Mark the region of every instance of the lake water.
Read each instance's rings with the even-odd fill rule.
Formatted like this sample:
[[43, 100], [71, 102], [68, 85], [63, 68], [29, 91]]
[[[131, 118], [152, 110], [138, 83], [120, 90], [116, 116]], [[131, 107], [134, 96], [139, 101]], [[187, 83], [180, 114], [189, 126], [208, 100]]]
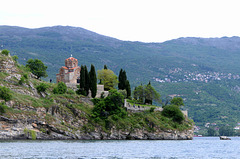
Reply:
[[192, 140], [171, 141], [169, 140], [130, 140], [126, 141], [122, 140], [114, 140], [108, 141], [104, 140], [96, 141], [89, 140], [85, 141], [42, 141], [31, 141], [27, 140], [13, 141], [0, 141], [0, 159], [13, 158], [41, 158], [52, 159], [59, 158], [68, 159], [83, 158], [106, 159], [127, 159], [131, 158], [142, 159], [148, 158], [147, 159], [178, 159], [200, 158], [198, 159], [215, 158], [219, 159], [222, 158], [240, 158], [240, 138], [236, 137], [231, 137], [232, 140], [221, 140], [217, 137], [199, 137]]

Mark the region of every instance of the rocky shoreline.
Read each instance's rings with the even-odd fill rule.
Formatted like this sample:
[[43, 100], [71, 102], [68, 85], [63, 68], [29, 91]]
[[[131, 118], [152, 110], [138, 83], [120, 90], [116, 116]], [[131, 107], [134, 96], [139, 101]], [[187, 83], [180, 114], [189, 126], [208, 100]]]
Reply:
[[191, 140], [193, 137], [193, 130], [186, 130], [181, 132], [174, 130], [163, 131], [161, 130], [157, 130], [153, 132], [149, 132], [145, 130], [140, 129], [136, 129], [129, 131], [118, 130], [113, 127], [108, 133], [104, 132], [97, 128], [91, 132], [82, 132], [79, 130], [72, 133], [58, 129], [52, 125], [46, 124], [45, 122], [41, 122], [32, 120], [23, 121], [19, 120], [15, 120], [0, 116], [0, 127], [2, 127], [0, 130], [0, 140], [16, 140], [25, 139], [48, 140], [104, 140]]

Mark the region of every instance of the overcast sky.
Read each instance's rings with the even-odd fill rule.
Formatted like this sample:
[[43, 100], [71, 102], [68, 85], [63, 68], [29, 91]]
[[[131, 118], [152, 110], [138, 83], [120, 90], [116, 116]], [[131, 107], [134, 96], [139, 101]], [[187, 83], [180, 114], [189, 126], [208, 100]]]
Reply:
[[124, 40], [148, 42], [160, 42], [181, 37], [211, 37], [234, 36], [240, 36], [240, 0], [2, 0], [0, 3], [0, 25], [5, 25], [20, 26], [30, 28], [36, 28], [48, 26], [63, 25], [81, 27], [95, 32], [101, 34]]

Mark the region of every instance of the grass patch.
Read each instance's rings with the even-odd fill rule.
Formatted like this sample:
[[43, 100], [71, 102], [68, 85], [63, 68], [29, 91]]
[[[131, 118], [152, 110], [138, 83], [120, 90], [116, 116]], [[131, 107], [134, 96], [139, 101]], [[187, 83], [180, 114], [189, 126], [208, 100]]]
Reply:
[[26, 128], [25, 127], [24, 132], [26, 136], [30, 135], [32, 140], [36, 140], [36, 132], [34, 130], [30, 130]]

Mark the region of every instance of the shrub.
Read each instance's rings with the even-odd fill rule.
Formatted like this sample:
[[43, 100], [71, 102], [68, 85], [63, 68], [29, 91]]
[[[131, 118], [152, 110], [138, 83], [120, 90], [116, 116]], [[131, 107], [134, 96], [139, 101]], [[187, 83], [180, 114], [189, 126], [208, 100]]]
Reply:
[[45, 92], [46, 90], [49, 86], [45, 83], [42, 83], [36, 87], [37, 91], [40, 92]]
[[18, 59], [18, 57], [19, 56], [16, 55], [12, 56], [12, 58], [16, 63]]
[[3, 49], [1, 53], [7, 56], [9, 55], [9, 51], [5, 49], [4, 50]]
[[67, 94], [76, 94], [74, 90], [70, 89], [68, 89], [67, 92]]
[[18, 82], [21, 86], [25, 81], [25, 78], [22, 76]]
[[1, 114], [5, 113], [7, 108], [8, 108], [4, 103], [3, 101], [1, 104], [0, 102], [0, 114]]
[[125, 110], [123, 110], [123, 103], [124, 105], [123, 99], [123, 95], [118, 92], [116, 91], [118, 90], [110, 90], [109, 93], [108, 97], [107, 97], [103, 99], [98, 99], [93, 100], [94, 104], [95, 104], [92, 115], [95, 119], [97, 117], [104, 118], [102, 119], [109, 117], [107, 116], [112, 115], [116, 114], [121, 117], [127, 116]]
[[151, 107], [149, 111], [152, 112], [154, 112], [155, 108], [153, 107]]
[[26, 128], [25, 127], [24, 132], [26, 136], [30, 135], [32, 140], [36, 140], [36, 132], [34, 130], [30, 130]]
[[7, 88], [3, 86], [0, 86], [0, 98], [6, 101], [7, 101], [11, 100], [12, 96], [11, 92], [10, 94], [10, 89]]
[[23, 77], [26, 79], [28, 79], [28, 74], [26, 72], [24, 75], [23, 73]]
[[166, 117], [174, 119], [173, 120], [173, 121], [181, 123], [184, 119], [184, 115], [183, 114], [179, 108], [178, 106], [174, 105], [168, 105], [166, 106], [165, 106], [162, 112], [162, 115]]
[[54, 94], [65, 94], [67, 90], [67, 87], [65, 83], [63, 82], [59, 82], [57, 86], [57, 87], [54, 88], [53, 91]]

